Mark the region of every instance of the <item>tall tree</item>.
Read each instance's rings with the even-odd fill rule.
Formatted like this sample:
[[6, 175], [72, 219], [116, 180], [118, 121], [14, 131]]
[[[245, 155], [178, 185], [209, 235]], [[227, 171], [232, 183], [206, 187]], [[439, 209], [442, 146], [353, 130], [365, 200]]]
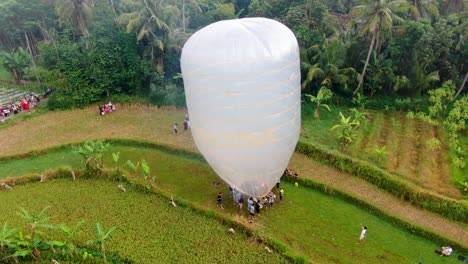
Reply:
[[56, 0], [56, 5], [55, 7], [56, 13], [62, 23], [70, 23], [79, 31], [82, 36], [86, 37], [89, 35], [88, 28], [89, 21], [93, 13], [94, 4], [94, 0]]
[[271, 18], [273, 14], [272, 13], [272, 7], [268, 0], [252, 0], [252, 1], [249, 6], [249, 12], [251, 16], [269, 17]]
[[351, 43], [346, 38], [340, 37], [339, 39], [332, 41], [325, 39], [321, 45], [314, 45], [310, 47], [302, 52], [302, 62], [301, 67], [306, 76], [302, 83], [302, 88], [304, 89], [308, 87], [311, 88], [312, 84], [317, 84], [319, 86], [324, 86], [333, 90], [333, 86], [338, 84], [343, 87], [347, 88], [347, 85], [358, 80], [358, 74], [354, 68], [350, 67], [345, 68], [345, 61], [344, 61], [348, 47]]
[[442, 5], [441, 10], [443, 14], [448, 15], [458, 13], [465, 11], [467, 7], [465, 2], [467, 1], [465, 0], [442, 0]]
[[[151, 66], [156, 68], [161, 77], [164, 73], [164, 55], [167, 36], [171, 29], [169, 27], [165, 20], [165, 16], [164, 12], [166, 7], [164, 1], [160, 0], [138, 0], [136, 1], [127, 1], [120, 3], [124, 13], [119, 18], [119, 22], [126, 26], [128, 32], [135, 32], [137, 36], [137, 41], [141, 42], [145, 42], [149, 45], [150, 51], [150, 60]], [[157, 64], [154, 63], [155, 57], [155, 53], [157, 53]]]
[[[457, 49], [461, 49], [462, 46], [466, 45], [466, 41], [468, 40], [468, 11], [466, 11], [455, 15], [456, 18], [459, 18], [459, 24], [454, 28], [454, 32], [460, 34], [459, 42], [457, 45]], [[458, 97], [465, 87], [466, 84], [468, 79], [468, 72], [466, 72], [463, 80], [456, 94], [455, 95], [453, 100], [454, 100]]]
[[6, 1], [0, 1], [0, 49], [13, 51], [19, 46], [26, 47], [26, 41], [24, 37], [26, 32], [28, 33], [34, 50], [34, 39], [41, 39], [42, 35], [40, 31], [39, 24], [42, 24], [46, 27], [54, 27], [56, 24], [56, 19], [53, 8], [54, 6], [53, 1], [49, 0], [10, 0]]
[[354, 95], [359, 91], [362, 85], [371, 56], [373, 50], [378, 50], [380, 46], [382, 32], [391, 31], [395, 22], [404, 20], [394, 13], [395, 10], [403, 11], [412, 8], [405, 0], [364, 0], [362, 5], [354, 6], [353, 12], [356, 16], [354, 20], [360, 27], [359, 32], [360, 36], [366, 36], [371, 35], [372, 37], [364, 67], [361, 74], [359, 83], [353, 94]]
[[[186, 10], [185, 6], [186, 4], [186, 0], [182, 0], [182, 27], [183, 33], [186, 33], [186, 27], [187, 23], [186, 18]], [[201, 8], [198, 3], [194, 0], [189, 0], [190, 3], [195, 10], [199, 12], [202, 12]]]
[[439, 11], [439, 6], [437, 1], [435, 0], [414, 0], [413, 5], [415, 6], [417, 13], [416, 11], [417, 16], [425, 18], [436, 18], [436, 19], [440, 16]]

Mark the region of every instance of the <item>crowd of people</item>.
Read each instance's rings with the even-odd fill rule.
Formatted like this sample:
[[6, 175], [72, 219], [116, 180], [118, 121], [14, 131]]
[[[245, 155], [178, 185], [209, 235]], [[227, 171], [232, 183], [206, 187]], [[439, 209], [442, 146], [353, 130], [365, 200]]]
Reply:
[[[249, 215], [253, 218], [260, 213], [261, 210], [265, 210], [273, 206], [275, 202], [276, 196], [271, 190], [269, 193], [264, 196], [259, 198], [253, 197], [249, 197], [247, 200], [247, 205], [246, 209]], [[234, 188], [229, 185], [229, 193], [233, 200], [233, 204], [238, 207], [240, 212], [243, 210], [245, 202], [246, 197], [240, 192]], [[221, 191], [219, 192], [217, 198], [217, 206], [222, 209], [224, 209], [222, 200], [223, 200]], [[284, 189], [280, 188], [279, 193], [280, 197], [280, 201], [282, 201], [284, 193]]]
[[108, 104], [100, 105], [98, 106], [99, 110], [99, 114], [102, 116], [105, 116], [103, 115], [108, 114], [116, 110], [115, 104], [114, 106], [110, 101]]
[[[265, 210], [273, 206], [277, 197], [275, 193], [272, 190], [262, 197], [249, 197], [248, 200], [243, 194], [234, 188], [229, 185], [229, 193], [233, 200], [233, 204], [238, 208], [241, 213], [244, 207], [245, 201], [247, 199], [246, 207], [246, 209], [251, 219], [255, 218], [261, 211], [261, 210]], [[281, 189], [279, 181], [276, 185], [277, 193], [279, 197], [280, 202], [283, 201], [285, 191], [282, 187]], [[282, 176], [293, 176], [297, 181], [298, 177], [298, 173], [292, 170], [287, 168]], [[224, 209], [223, 202], [223, 197], [222, 192], [219, 192], [217, 196], [217, 206], [222, 209]]]
[[34, 94], [30, 94], [29, 98], [23, 97], [21, 98], [15, 102], [12, 102], [6, 105], [0, 106], [0, 117], [2, 117], [2, 120], [17, 114], [24, 111], [28, 111], [32, 108], [37, 106], [40, 102], [40, 98], [36, 95]]

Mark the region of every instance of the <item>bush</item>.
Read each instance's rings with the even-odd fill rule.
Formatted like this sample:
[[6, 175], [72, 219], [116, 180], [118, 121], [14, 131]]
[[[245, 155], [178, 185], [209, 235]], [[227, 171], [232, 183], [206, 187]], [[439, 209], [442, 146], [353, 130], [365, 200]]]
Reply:
[[152, 85], [151, 92], [149, 98], [150, 102], [155, 105], [160, 106], [167, 106], [172, 105], [178, 108], [182, 108], [186, 107], [185, 95], [183, 87], [172, 84], [170, 84], [163, 88]]
[[72, 108], [74, 104], [72, 99], [70, 96], [66, 96], [58, 93], [53, 93], [49, 98], [47, 104], [48, 109], [52, 111], [59, 110], [64, 110]]

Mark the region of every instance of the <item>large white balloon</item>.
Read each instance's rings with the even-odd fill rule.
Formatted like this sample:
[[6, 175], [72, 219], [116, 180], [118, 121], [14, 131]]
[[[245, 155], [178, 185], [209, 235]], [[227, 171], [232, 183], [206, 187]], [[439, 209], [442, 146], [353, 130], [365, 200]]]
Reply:
[[267, 193], [279, 180], [287, 165], [299, 138], [301, 120], [300, 81], [300, 64], [298, 43], [294, 35], [285, 25], [273, 20], [262, 18], [247, 18], [243, 19], [220, 21], [207, 26], [193, 34], [182, 49], [181, 67], [185, 87], [186, 99], [194, 140], [201, 153], [218, 175], [234, 188], [245, 194], [258, 197]]

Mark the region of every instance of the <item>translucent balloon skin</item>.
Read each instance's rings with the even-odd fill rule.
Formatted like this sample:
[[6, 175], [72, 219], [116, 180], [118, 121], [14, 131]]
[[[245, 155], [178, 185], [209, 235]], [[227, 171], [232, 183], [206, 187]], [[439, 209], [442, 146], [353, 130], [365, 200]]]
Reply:
[[301, 97], [299, 48], [294, 34], [284, 25], [274, 20], [263, 18], [248, 18], [242, 19], [220, 21], [207, 26], [196, 32], [186, 43], [182, 51], [181, 66], [185, 89], [186, 99], [194, 140], [199, 150], [218, 175], [234, 188], [247, 195], [257, 197], [265, 195], [278, 182], [288, 163], [299, 138], [301, 122]]

